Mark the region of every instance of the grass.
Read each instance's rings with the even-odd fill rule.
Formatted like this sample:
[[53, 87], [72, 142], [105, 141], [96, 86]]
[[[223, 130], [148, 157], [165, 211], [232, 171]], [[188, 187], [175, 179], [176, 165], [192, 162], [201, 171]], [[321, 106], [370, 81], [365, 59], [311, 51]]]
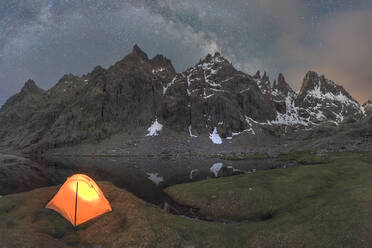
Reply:
[[[5, 196], [0, 199], [0, 247], [52, 247], [56, 248], [61, 247], [151, 247], [155, 243], [162, 244], [163, 241], [155, 242], [164, 234], [170, 232], [169, 227], [162, 225], [163, 217], [168, 214], [164, 213], [158, 208], [139, 199], [127, 192], [118, 188], [107, 182], [98, 182], [101, 188], [110, 202], [114, 212], [109, 213], [80, 226], [75, 231], [70, 223], [57, 213], [49, 209], [45, 209], [45, 206], [58, 189], [54, 187], [42, 188], [29, 192]], [[162, 240], [170, 245], [166, 247], [176, 247], [173, 239], [178, 236], [174, 234]]]
[[301, 161], [312, 165], [293, 168], [262, 171], [238, 176], [207, 180], [188, 184], [176, 185], [165, 190], [178, 202], [200, 208], [202, 213], [218, 218], [236, 221], [228, 224], [217, 222], [208, 222], [176, 216], [165, 213], [160, 209], [135, 197], [131, 194], [106, 182], [98, 183], [112, 205], [113, 211], [81, 226], [75, 231], [70, 224], [58, 214], [43, 207], [56, 191], [57, 187], [41, 188], [30, 192], [5, 196], [0, 199], [0, 247], [114, 247], [243, 247], [272, 248], [285, 247], [372, 247], [372, 161], [372, 153], [329, 153], [322, 156], [324, 160], [322, 163], [311, 164], [315, 156], [307, 153], [283, 154], [282, 159]]
[[223, 160], [228, 160], [232, 161], [239, 160], [261, 160], [270, 158], [270, 156], [266, 153], [256, 153], [252, 154], [248, 153], [239, 153], [232, 152], [228, 153], [210, 154], [203, 154], [204, 157], [209, 158], [219, 158]]
[[295, 161], [300, 164], [305, 165], [323, 164], [330, 163], [331, 155], [332, 154], [322, 155], [318, 155], [314, 152], [306, 151], [300, 151], [296, 152], [282, 153], [277, 156], [277, 160], [282, 161]]
[[299, 153], [280, 155], [281, 159], [294, 160], [313, 165], [294, 168], [271, 170], [231, 177], [208, 180], [188, 184], [176, 185], [167, 189], [166, 192], [174, 199], [183, 204], [199, 208], [203, 214], [223, 219], [242, 221], [238, 224], [226, 225], [232, 232], [236, 226], [240, 226], [240, 231], [246, 234], [244, 238], [235, 233], [226, 240], [236, 238], [243, 244], [247, 243], [246, 247], [372, 247], [372, 239], [370, 233], [372, 226], [372, 161], [372, 153], [331, 153], [323, 155], [319, 160], [315, 154]]

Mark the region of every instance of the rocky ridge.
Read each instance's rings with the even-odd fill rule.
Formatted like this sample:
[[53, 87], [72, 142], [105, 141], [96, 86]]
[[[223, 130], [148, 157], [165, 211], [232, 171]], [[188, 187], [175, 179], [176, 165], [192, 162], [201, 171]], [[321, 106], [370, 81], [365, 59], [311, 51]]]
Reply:
[[209, 55], [194, 66], [181, 73], [177, 73], [169, 60], [160, 54], [151, 59], [136, 44], [131, 53], [107, 69], [98, 66], [91, 72], [80, 77], [69, 74], [62, 77], [55, 86], [46, 91], [39, 89], [33, 81], [27, 81], [21, 92], [10, 98], [0, 110], [0, 143], [22, 149], [53, 148], [78, 144], [85, 141], [96, 142], [120, 132], [130, 133], [135, 129], [142, 128], [146, 136], [157, 136], [166, 128], [185, 135], [192, 139], [207, 135], [214, 144], [219, 144], [241, 134], [256, 135], [271, 129], [271, 133], [279, 126], [294, 128], [306, 128], [325, 124], [338, 125], [348, 119], [360, 120], [364, 118], [365, 112], [369, 105], [360, 106], [343, 87], [314, 72], [307, 72], [300, 93], [294, 92], [281, 73], [275, 81], [271, 83], [265, 72], [262, 77], [258, 71], [254, 76], [236, 70], [230, 62], [219, 54]]
[[319, 124], [323, 122], [334, 122], [336, 125], [343, 122], [347, 118], [362, 119], [365, 115], [364, 108], [356, 101], [350, 95], [342, 86], [336, 84], [323, 76], [320, 76], [314, 72], [309, 72], [305, 76], [301, 90], [296, 100], [296, 104], [299, 108], [299, 113], [302, 118], [306, 119], [309, 123]]

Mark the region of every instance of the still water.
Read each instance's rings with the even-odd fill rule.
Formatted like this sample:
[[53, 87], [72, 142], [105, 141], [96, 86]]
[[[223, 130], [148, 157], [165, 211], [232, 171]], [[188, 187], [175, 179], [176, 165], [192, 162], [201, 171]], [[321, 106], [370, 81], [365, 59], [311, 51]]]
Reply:
[[281, 167], [282, 165], [270, 159], [260, 160], [251, 160], [225, 161], [217, 158], [185, 157], [180, 158], [176, 157], [154, 158], [136, 156], [128, 157], [105, 157], [51, 156], [47, 158], [47, 175], [54, 185], [62, 184], [69, 176], [78, 173], [86, 174], [97, 181], [103, 180], [111, 182], [117, 187], [122, 188], [147, 201], [156, 204], [162, 204], [164, 196], [163, 189], [169, 186], [182, 183], [201, 180], [218, 176], [223, 176], [245, 173], [253, 173], [258, 170], [268, 169]]

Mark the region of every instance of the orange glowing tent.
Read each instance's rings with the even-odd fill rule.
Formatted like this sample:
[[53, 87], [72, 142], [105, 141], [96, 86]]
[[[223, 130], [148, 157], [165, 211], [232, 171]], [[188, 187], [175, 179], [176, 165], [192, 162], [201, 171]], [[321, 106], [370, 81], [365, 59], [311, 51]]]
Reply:
[[108, 201], [99, 187], [90, 177], [82, 174], [75, 174], [67, 179], [53, 198], [45, 207], [54, 210], [59, 213], [72, 223], [73, 226], [77, 226], [83, 223], [101, 215], [107, 212], [111, 212], [112, 209]]

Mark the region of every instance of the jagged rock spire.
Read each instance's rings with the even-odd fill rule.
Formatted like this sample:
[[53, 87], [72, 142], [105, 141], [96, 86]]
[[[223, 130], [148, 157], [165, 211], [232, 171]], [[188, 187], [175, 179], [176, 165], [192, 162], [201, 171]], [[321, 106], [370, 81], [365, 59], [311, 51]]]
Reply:
[[40, 89], [32, 79], [30, 79], [26, 81], [21, 91], [22, 92], [40, 92], [44, 90]]
[[229, 61], [222, 56], [219, 52], [215, 52], [214, 55], [213, 55], [209, 53], [207, 54], [205, 58], [200, 60], [198, 64], [205, 63], [205, 62], [209, 63], [210, 62], [219, 63], [223, 62], [221, 63], [229, 63]]
[[36, 84], [32, 79], [28, 79], [25, 83], [23, 87], [23, 89], [32, 89], [38, 86]]
[[278, 78], [278, 84], [286, 83], [284, 76], [282, 73], [279, 73]]
[[273, 86], [276, 90], [277, 89], [285, 95], [289, 94], [287, 93], [289, 92], [293, 92], [292, 88], [289, 85], [286, 81], [284, 75], [281, 73], [279, 73], [277, 80], [274, 80]]
[[269, 76], [268, 78], [267, 74], [265, 70], [264, 73], [262, 77], [262, 82], [264, 82], [264, 83], [269, 81]]
[[303, 80], [302, 86], [300, 92], [303, 92], [311, 88], [314, 88], [315, 84], [317, 84], [319, 81], [319, 76], [316, 72], [312, 71], [308, 71], [305, 76]]
[[253, 77], [257, 79], [261, 79], [260, 70], [256, 70], [258, 71], [256, 73]]
[[135, 44], [132, 51], [132, 54], [137, 56], [145, 60], [148, 60], [148, 57], [146, 53], [136, 44]]
[[208, 53], [204, 60], [207, 61], [211, 60], [213, 56], [209, 53]]
[[318, 76], [320, 75], [319, 74], [313, 71], [309, 71], [305, 76], [300, 92], [300, 94], [307, 94], [308, 91], [312, 91], [313, 90], [317, 87], [319, 87], [319, 89], [322, 93], [326, 93], [329, 92], [335, 95], [341, 94], [354, 101], [355, 101], [350, 94], [346, 91], [342, 85], [339, 85], [332, 81], [328, 79], [323, 75]]

